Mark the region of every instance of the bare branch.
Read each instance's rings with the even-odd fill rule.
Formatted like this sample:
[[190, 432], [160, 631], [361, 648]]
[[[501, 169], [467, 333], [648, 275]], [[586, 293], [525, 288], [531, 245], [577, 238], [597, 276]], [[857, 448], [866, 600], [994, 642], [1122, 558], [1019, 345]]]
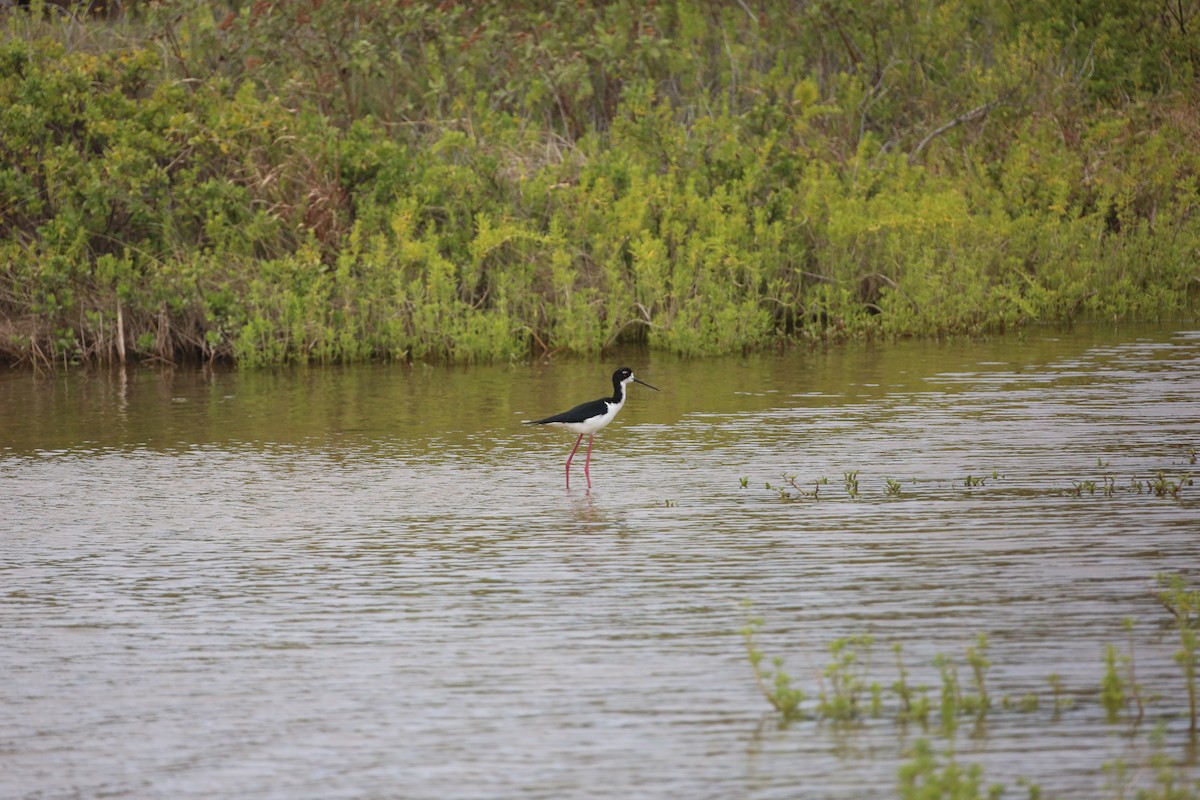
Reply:
[[984, 116], [1001, 103], [1003, 98], [997, 98], [960, 115], [930, 132], [916, 147], [909, 156], [908, 161], [910, 165], [914, 164], [926, 146], [935, 138], [956, 127], [965, 123]]

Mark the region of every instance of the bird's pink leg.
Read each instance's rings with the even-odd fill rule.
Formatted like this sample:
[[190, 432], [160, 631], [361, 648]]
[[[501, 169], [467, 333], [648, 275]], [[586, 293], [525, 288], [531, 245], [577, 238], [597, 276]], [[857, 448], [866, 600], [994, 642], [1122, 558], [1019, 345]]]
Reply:
[[592, 450], [593, 440], [593, 435], [589, 435], [589, 446], [587, 450], [585, 461], [585, 477], [589, 489], [591, 488], [589, 468], [590, 466], [590, 454]]
[[[566, 462], [566, 466], [565, 470], [566, 474], [566, 488], [569, 489], [570, 481], [570, 468], [571, 462], [581, 442], [583, 434], [580, 434]], [[586, 475], [586, 464], [585, 466], [585, 477]], [[590, 479], [589, 481], [589, 489], [590, 487]], [[590, 452], [590, 445], [589, 447], [589, 454]]]

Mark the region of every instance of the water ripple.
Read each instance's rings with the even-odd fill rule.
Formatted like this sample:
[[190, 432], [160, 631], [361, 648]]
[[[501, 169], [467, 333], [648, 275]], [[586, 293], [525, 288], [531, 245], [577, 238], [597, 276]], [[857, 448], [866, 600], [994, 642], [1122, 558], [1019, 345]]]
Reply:
[[[978, 731], [966, 719], [954, 740], [960, 760], [981, 762], [990, 782], [1032, 778], [1054, 797], [1089, 798], [1104, 788], [1103, 761], [1148, 759], [1147, 739], [1106, 724], [1097, 697], [1105, 644], [1135, 642], [1138, 681], [1159, 697], [1148, 713], [1167, 721], [1167, 746], [1185, 742], [1171, 629], [1151, 593], [1159, 570], [1200, 579], [1196, 486], [1159, 498], [1147, 482], [1196, 478], [1192, 452], [1200, 443], [1200, 333], [1166, 333], [1130, 341], [1084, 334], [956, 347], [900, 346], [887, 354], [829, 353], [723, 362], [656, 362], [649, 371], [664, 397], [634, 397], [620, 422], [596, 440], [592, 493], [563, 491], [561, 469], [570, 441], [519, 427], [563, 383], [575, 398], [595, 387], [594, 368], [580, 364], [554, 376], [483, 370], [485, 395], [474, 395], [464, 372], [451, 390], [423, 373], [401, 379], [383, 370], [288, 376], [137, 376], [121, 389], [85, 376], [69, 400], [56, 385], [6, 383], [7, 418], [35, 405], [52, 415], [0, 439], [0, 587], [0, 797], [351, 798], [872, 797], [887, 796], [920, 728], [872, 718], [847, 728], [808, 720], [780, 728], [755, 690], [740, 636], [746, 598], [765, 621], [761, 644], [813, 695], [835, 637], [873, 633], [872, 676], [887, 687], [897, 677], [890, 645], [901, 644], [912, 682], [938, 687], [937, 654], [962, 655], [977, 633], [988, 633], [993, 696], [1039, 694], [1039, 711], [996, 710]], [[1057, 672], [1075, 704], [1055, 713], [1046, 676]], [[785, 474], [816, 497], [778, 494]]]

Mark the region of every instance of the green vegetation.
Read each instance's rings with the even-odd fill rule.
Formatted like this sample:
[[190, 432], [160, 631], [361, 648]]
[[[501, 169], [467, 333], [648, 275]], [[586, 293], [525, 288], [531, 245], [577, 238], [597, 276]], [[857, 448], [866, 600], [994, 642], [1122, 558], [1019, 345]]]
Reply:
[[[926, 726], [931, 708], [927, 686], [910, 686], [900, 644], [893, 645], [897, 678], [891, 685], [886, 709], [884, 684], [870, 680], [871, 650], [875, 640], [871, 635], [854, 635], [835, 639], [828, 646], [831, 661], [818, 673], [819, 689], [816, 702], [809, 710], [803, 706], [808, 694], [794, 685], [781, 657], [773, 657], [769, 668], [763, 664], [768, 659], [756, 641], [765, 622], [761, 617], [751, 615], [749, 601], [743, 601], [748, 616], [741, 631], [757, 687], [784, 722], [807, 719], [847, 723], [861, 720], [868, 715], [878, 717], [886, 713], [893, 714], [898, 722], [916, 722]], [[947, 735], [955, 730], [961, 716], [970, 716], [982, 721], [992, 705], [986, 686], [986, 675], [991, 662], [986, 659], [987, 637], [980, 633], [975, 644], [966, 648], [966, 659], [971, 668], [974, 693], [965, 693], [960, 684], [957, 665], [952, 658], [940, 653], [933, 661], [941, 679], [939, 712], [942, 732]], [[1035, 711], [1038, 704], [1024, 701], [1007, 705]]]
[[900, 797], [904, 800], [980, 800], [984, 798], [999, 798], [1003, 793], [1003, 786], [995, 785], [988, 787], [985, 792], [982, 781], [982, 768], [976, 764], [961, 766], [955, 759], [951, 750], [947, 752], [944, 760], [939, 761], [928, 739], [920, 738], [912, 748], [912, 760], [899, 768]]
[[1106, 713], [1106, 720], [1111, 723], [1118, 721], [1123, 712], [1134, 726], [1141, 722], [1145, 713], [1145, 700], [1141, 685], [1137, 682], [1134, 645], [1132, 636], [1134, 621], [1130, 618], [1126, 618], [1121, 622], [1129, 637], [1127, 653], [1119, 653], [1117, 647], [1110, 643], [1106, 645], [1104, 657], [1105, 671], [1101, 683], [1100, 699]]
[[[932, 661], [940, 679], [940, 705], [931, 728], [928, 687], [912, 687], [900, 645], [894, 645], [896, 679], [886, 692], [880, 682], [870, 682], [870, 651], [875, 638], [867, 634], [836, 639], [828, 647], [833, 660], [817, 675], [821, 685], [818, 702], [805, 708], [806, 692], [794, 684], [777, 656], [770, 671], [762, 666], [766, 656], [757, 643], [764, 619], [750, 616], [750, 602], [744, 602], [748, 620], [742, 631], [757, 686], [780, 716], [781, 725], [810, 719], [840, 725], [861, 724], [868, 713], [874, 718], [892, 714], [901, 731], [909, 722], [920, 724], [925, 733], [942, 737], [948, 745], [943, 758], [939, 758], [928, 738], [918, 738], [898, 771], [901, 798], [976, 798], [1000, 796], [1002, 785], [984, 786], [979, 765], [960, 765], [955, 759], [953, 745], [961, 717], [974, 717], [976, 734], [982, 733], [993, 705], [985, 680], [992, 662], [987, 658], [988, 637], [980, 633], [964, 656], [971, 670], [971, 688], [964, 692], [956, 660], [942, 653]], [[1190, 776], [1188, 766], [1171, 758], [1163, 749], [1167, 718], [1157, 720], [1150, 735], [1150, 753], [1143, 764], [1153, 776], [1153, 786], [1132, 792], [1133, 771], [1122, 758], [1102, 765], [1114, 797], [1200, 799], [1200, 781]], [[1079, 692], [1081, 696], [1097, 697], [1109, 723], [1120, 723], [1123, 714], [1131, 725], [1131, 737], [1146, 715], [1146, 699], [1136, 677], [1132, 634], [1134, 622], [1127, 618], [1121, 623], [1130, 637], [1127, 655], [1111, 644], [1105, 648], [1099, 690]], [[1200, 623], [1200, 591], [1188, 589], [1181, 575], [1158, 575], [1156, 598], [1178, 622], [1182, 646], [1175, 659], [1184, 669], [1184, 688], [1190, 703], [1191, 746], [1196, 742], [1196, 630]], [[999, 712], [1036, 713], [1042, 705], [1036, 691], [1017, 698], [1004, 697]], [[1061, 676], [1050, 674], [1054, 717], [1075, 705], [1066, 695]], [[1021, 780], [1031, 797], [1040, 797], [1038, 785]], [[1170, 704], [1167, 717], [1178, 717], [1178, 707]], [[869, 693], [870, 704], [862, 702]]]
[[806, 490], [796, 483], [797, 475], [791, 475], [784, 473], [783, 479], [787, 485], [772, 484], [768, 481], [764, 482], [764, 488], [776, 492], [782, 502], [792, 501], [804, 498], [818, 499], [820, 492], [820, 486], [828, 484], [828, 479], [823, 477], [814, 482], [814, 487], [811, 492]]
[[1181, 477], [1175, 481], [1169, 480], [1163, 472], [1158, 472], [1153, 481], [1147, 479], [1146, 484], [1147, 490], [1160, 497], [1168, 497], [1177, 498], [1183, 487], [1192, 485], [1193, 479], [1186, 477]]
[[750, 601], [742, 602], [748, 616], [741, 631], [756, 685], [765, 698], [780, 715], [785, 722], [802, 716], [801, 706], [805, 698], [804, 691], [791, 687], [791, 678], [783, 669], [783, 660], [779, 656], [773, 659], [773, 670], [763, 666], [765, 655], [757, 646], [755, 638], [764, 623], [763, 618], [750, 615]]
[[1174, 658], [1183, 670], [1187, 692], [1190, 720], [1190, 732], [1197, 733], [1197, 687], [1196, 682], [1197, 660], [1197, 630], [1200, 626], [1200, 590], [1188, 590], [1182, 576], [1159, 574], [1157, 580], [1160, 590], [1156, 595], [1159, 601], [1175, 619], [1180, 637], [1180, 648]]
[[986, 634], [979, 633], [977, 637], [976, 645], [968, 647], [966, 651], [966, 660], [972, 671], [972, 678], [976, 693], [967, 697], [966, 702], [968, 711], [982, 717], [986, 715], [991, 706], [991, 701], [986, 688], [986, 675], [992, 663], [986, 659], [987, 638]]
[[1073, 707], [1074, 703], [1074, 699], [1066, 695], [1063, 682], [1061, 676], [1057, 673], [1052, 673], [1046, 677], [1049, 684], [1054, 698], [1054, 709], [1056, 714], [1060, 714], [1062, 711]]
[[929, 700], [924, 687], [911, 687], [908, 681], [909, 673], [903, 662], [901, 644], [894, 644], [893, 649], [895, 656], [898, 678], [891, 686], [893, 692], [899, 701], [897, 719], [901, 722], [914, 721], [924, 725], [928, 717], [929, 711]]
[[877, 693], [867, 683], [870, 649], [874, 639], [868, 635], [838, 638], [829, 644], [829, 651], [832, 659], [822, 674], [823, 680], [816, 712], [823, 718], [838, 720], [857, 719], [862, 713], [864, 692], [871, 691], [872, 699], [870, 707], [874, 713], [878, 713], [881, 701]]
[[[1098, 482], [1092, 479], [1070, 480], [1070, 488], [1051, 486], [1044, 489], [1024, 487], [1013, 490], [1025, 495], [1038, 494], [1056, 497], [1097, 497], [1112, 498], [1119, 490], [1114, 476], [1105, 474]], [[1185, 489], [1194, 486], [1194, 478], [1185, 472], [1174, 479], [1168, 479], [1164, 472], [1158, 472], [1153, 480], [1143, 480], [1135, 476], [1130, 479], [1127, 492], [1174, 500], [1182, 499]], [[821, 486], [828, 484], [828, 478], [822, 477], [813, 482], [813, 488], [809, 489], [799, 483], [797, 475], [784, 473], [784, 484], [764, 483], [764, 488], [776, 493], [781, 501], [792, 503], [804, 500], [819, 500]], [[994, 470], [989, 476], [968, 475], [963, 479], [950, 481], [951, 488], [984, 489], [989, 487], [989, 481], [996, 483], [1007, 477]], [[860, 497], [860, 469], [843, 472], [844, 483], [848, 499], [855, 500]], [[901, 496], [901, 483], [895, 479], [884, 478], [884, 497], [893, 498]], [[738, 479], [742, 488], [749, 486], [749, 477], [743, 477]], [[909, 482], [915, 487], [919, 484], [915, 478]]]
[[1194, 316], [1200, 291], [1195, 255], [1200, 244], [1200, 51], [1195, 44], [1200, 12], [1190, 5], [1140, 0], [998, 4], [976, 0], [782, 3], [465, 3], [281, 0], [120, 4], [108, 19], [34, 3], [0, 9], [0, 358], [46, 365], [133, 359], [227, 360], [246, 365], [383, 359], [477, 361], [641, 344], [685, 354], [733, 352], [783, 342], [997, 333], [1032, 322]]
[[1118, 668], [1118, 659], [1116, 647], [1109, 643], [1105, 650], [1105, 671], [1101, 691], [1101, 700], [1106, 712], [1106, 717], [1109, 722], [1117, 721], [1119, 713], [1124, 707], [1126, 702], [1124, 681]]
[[1186, 772], [1164, 750], [1165, 727], [1160, 722], [1150, 734], [1150, 754], [1146, 765], [1154, 775], [1151, 787], [1130, 791], [1135, 772], [1122, 757], [1102, 765], [1107, 777], [1106, 786], [1117, 800], [1133, 797], [1137, 800], [1195, 800], [1200, 797], [1200, 780], [1189, 779]]

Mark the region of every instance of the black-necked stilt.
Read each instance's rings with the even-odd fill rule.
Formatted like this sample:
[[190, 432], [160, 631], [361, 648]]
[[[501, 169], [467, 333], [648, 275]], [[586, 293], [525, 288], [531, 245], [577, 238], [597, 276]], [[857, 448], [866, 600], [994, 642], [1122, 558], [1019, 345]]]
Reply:
[[589, 436], [589, 444], [585, 461], [585, 476], [589, 490], [591, 487], [589, 469], [594, 434], [609, 424], [625, 404], [626, 396], [626, 385], [635, 382], [657, 391], [656, 387], [651, 386], [635, 377], [631, 369], [624, 367], [614, 371], [612, 378], [614, 390], [612, 397], [606, 397], [581, 404], [565, 412], [539, 420], [530, 421], [526, 424], [549, 425], [566, 429], [579, 435], [566, 463], [566, 483], [568, 490], [570, 483], [570, 468], [571, 462], [585, 434]]

